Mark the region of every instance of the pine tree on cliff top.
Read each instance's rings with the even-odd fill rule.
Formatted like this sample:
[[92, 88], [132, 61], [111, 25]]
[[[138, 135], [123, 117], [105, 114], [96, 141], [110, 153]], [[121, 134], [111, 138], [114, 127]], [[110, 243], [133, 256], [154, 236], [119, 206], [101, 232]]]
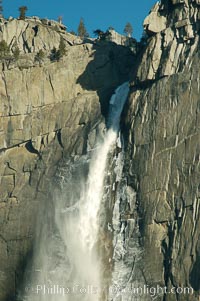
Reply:
[[78, 28], [78, 35], [82, 38], [88, 37], [88, 35], [84, 22], [83, 18], [81, 18], [80, 21]]
[[127, 22], [126, 26], [125, 24], [124, 33], [129, 37], [131, 37], [133, 32], [133, 28], [130, 22]]
[[23, 6], [19, 7], [20, 16], [19, 17], [20, 20], [25, 20], [25, 18], [26, 12], [28, 8], [26, 6]]

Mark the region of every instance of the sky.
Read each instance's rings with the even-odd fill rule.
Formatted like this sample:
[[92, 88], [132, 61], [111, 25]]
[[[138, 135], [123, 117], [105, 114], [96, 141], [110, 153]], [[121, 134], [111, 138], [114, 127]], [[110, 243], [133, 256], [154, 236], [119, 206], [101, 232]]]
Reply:
[[155, 4], [156, 0], [101, 0], [97, 2], [94, 0], [3, 0], [4, 15], [6, 18], [10, 16], [16, 17], [19, 15], [18, 10], [19, 7], [24, 5], [28, 7], [27, 16], [38, 16], [42, 18], [54, 19], [57, 20], [59, 15], [63, 17], [63, 22], [67, 27], [68, 31], [74, 30], [76, 32], [81, 17], [83, 17], [86, 28], [90, 35], [92, 35], [93, 31], [97, 29], [106, 30], [111, 26], [118, 32], [123, 33], [124, 26], [129, 21], [133, 27], [133, 35], [136, 39], [140, 39], [142, 32], [142, 24], [144, 19], [150, 11], [151, 7]]

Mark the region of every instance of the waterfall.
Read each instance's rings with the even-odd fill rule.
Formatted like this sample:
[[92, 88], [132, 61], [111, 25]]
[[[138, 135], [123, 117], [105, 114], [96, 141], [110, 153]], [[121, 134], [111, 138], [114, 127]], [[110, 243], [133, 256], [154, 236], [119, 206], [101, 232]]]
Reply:
[[[107, 169], [108, 155], [115, 147], [119, 131], [121, 113], [129, 92], [129, 83], [127, 82], [117, 88], [110, 101], [108, 121], [107, 122], [108, 127], [103, 140], [97, 138], [96, 148], [92, 152], [91, 158], [89, 161], [89, 169], [87, 179], [80, 175], [77, 166], [77, 175], [81, 178], [74, 186], [70, 183], [70, 179], [67, 174], [68, 170], [64, 172], [64, 177], [68, 184], [68, 190], [64, 187], [62, 193], [54, 200], [55, 212], [55, 221], [54, 225], [56, 229], [38, 248], [37, 254], [40, 259], [37, 264], [38, 269], [35, 277], [32, 277], [31, 284], [36, 290], [34, 293], [29, 292], [24, 300], [33, 301], [33, 300], [42, 301], [74, 301], [78, 300], [95, 301], [99, 301], [99, 292], [101, 289], [101, 265], [98, 251], [99, 217], [99, 212], [104, 191], [104, 185]], [[48, 248], [52, 248], [51, 255], [48, 255]], [[72, 189], [79, 190], [78, 194], [71, 191]], [[40, 291], [37, 290], [38, 284]], [[48, 224], [45, 229], [48, 230]]]
[[97, 149], [94, 153], [91, 160], [89, 172], [88, 181], [86, 189], [83, 193], [83, 197], [80, 203], [80, 216], [79, 225], [80, 237], [81, 243], [86, 252], [91, 251], [95, 245], [97, 241], [98, 229], [99, 226], [98, 221], [98, 214], [103, 194], [104, 179], [105, 175], [107, 159], [109, 152], [112, 148], [117, 139], [119, 129], [120, 117], [123, 107], [128, 95], [129, 89], [128, 83], [124, 83], [124, 84], [120, 86], [112, 97], [110, 101], [110, 109], [108, 122], [109, 128], [106, 134], [103, 142], [99, 145]]

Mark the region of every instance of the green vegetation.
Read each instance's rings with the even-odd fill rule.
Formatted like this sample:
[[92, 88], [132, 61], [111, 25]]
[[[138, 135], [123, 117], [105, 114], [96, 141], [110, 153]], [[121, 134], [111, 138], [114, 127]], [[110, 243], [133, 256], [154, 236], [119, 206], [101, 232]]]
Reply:
[[64, 41], [63, 37], [61, 37], [59, 45], [58, 54], [59, 59], [65, 55], [66, 53], [66, 45]]
[[12, 49], [14, 59], [17, 60], [19, 59], [20, 51], [20, 50], [18, 46], [16, 40], [13, 46], [13, 51]]
[[87, 32], [84, 22], [83, 18], [81, 18], [80, 21], [77, 32], [78, 32], [78, 34], [82, 39], [88, 37], [89, 35]]
[[45, 54], [43, 50], [41, 48], [37, 53], [35, 57], [35, 61], [40, 62], [38, 63], [42, 63], [43, 59], [44, 61], [45, 55]]
[[0, 59], [6, 59], [10, 58], [10, 50], [8, 45], [5, 40], [1, 40], [3, 41], [0, 41]]
[[65, 54], [66, 56], [66, 45], [64, 40], [63, 37], [61, 37], [58, 50], [54, 47], [51, 51], [51, 53], [50, 57], [51, 61], [59, 61]]
[[57, 59], [57, 50], [55, 46], [51, 51], [50, 58], [51, 61], [56, 61]]
[[126, 26], [125, 24], [124, 33], [129, 37], [131, 37], [133, 33], [133, 28], [130, 22], [127, 22]]
[[27, 6], [23, 6], [19, 7], [20, 16], [19, 17], [20, 20], [25, 20], [25, 17], [27, 9], [28, 9]]
[[16, 40], [14, 43], [12, 47], [12, 51], [10, 51], [10, 47], [9, 46], [5, 40], [2, 40], [0, 43], [0, 60], [9, 61], [9, 62], [18, 60], [20, 55], [20, 50], [18, 46]]
[[93, 34], [100, 39], [101, 39], [101, 38], [104, 34], [104, 32], [102, 30], [98, 29], [97, 29], [93, 31]]
[[99, 29], [93, 31], [94, 35], [98, 37], [98, 39], [102, 41], [106, 40], [110, 40], [109, 39], [111, 35], [110, 31], [108, 30], [105, 32]]

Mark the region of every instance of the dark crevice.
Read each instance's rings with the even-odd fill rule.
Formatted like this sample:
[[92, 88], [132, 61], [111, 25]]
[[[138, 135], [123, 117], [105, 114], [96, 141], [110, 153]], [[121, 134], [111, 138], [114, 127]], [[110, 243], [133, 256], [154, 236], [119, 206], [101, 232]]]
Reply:
[[38, 29], [39, 29], [38, 25], [37, 25], [33, 27], [32, 28], [34, 32], [34, 37], [36, 37], [38, 33]]
[[[24, 279], [26, 279], [26, 272], [27, 268], [30, 264], [31, 261], [32, 263], [33, 255], [33, 246], [31, 246], [27, 253], [24, 257], [21, 257], [21, 259], [16, 269], [15, 270], [15, 292], [14, 296], [8, 298], [7, 301], [16, 300], [20, 300], [18, 299], [19, 295], [19, 292], [25, 291], [23, 287]], [[32, 237], [27, 237], [27, 239], [32, 239]]]
[[63, 147], [64, 149], [64, 146], [62, 142], [62, 139], [61, 130], [58, 130], [57, 132], [57, 136], [58, 142], [62, 149]]
[[10, 162], [6, 162], [7, 167], [15, 172], [16, 172], [18, 171], [10, 166]]
[[55, 93], [52, 81], [51, 76], [49, 73], [49, 81], [53, 94], [54, 96], [55, 94]]
[[190, 273], [190, 281], [191, 285], [194, 290], [194, 291], [199, 292], [200, 288], [200, 268], [199, 270], [200, 264], [200, 253], [197, 252], [196, 256], [196, 260], [195, 261], [192, 269]]
[[24, 36], [24, 32], [22, 35], [23, 43], [23, 47], [25, 54], [27, 49], [28, 53], [31, 53], [31, 50], [29, 46], [28, 47], [28, 43]]
[[26, 149], [31, 153], [36, 154], [40, 157], [41, 156], [39, 152], [37, 152], [39, 151], [34, 148], [31, 140], [29, 140], [25, 145]]
[[168, 246], [167, 242], [165, 241], [167, 240], [163, 240], [161, 244], [161, 249], [164, 257], [163, 261], [164, 273], [164, 277], [165, 285], [167, 285], [169, 277], [169, 264], [168, 266], [169, 261]]
[[[170, 283], [170, 280], [173, 285], [175, 288], [174, 280], [173, 282], [172, 267], [172, 257], [174, 242], [175, 232], [175, 228], [173, 224], [172, 224], [168, 226], [168, 242], [167, 244], [166, 240], [162, 241], [162, 250], [164, 259], [163, 262], [164, 270], [164, 274], [165, 286], [168, 287], [169, 287]], [[167, 295], [165, 293], [163, 300], [164, 301], [168, 300], [167, 299]]]

